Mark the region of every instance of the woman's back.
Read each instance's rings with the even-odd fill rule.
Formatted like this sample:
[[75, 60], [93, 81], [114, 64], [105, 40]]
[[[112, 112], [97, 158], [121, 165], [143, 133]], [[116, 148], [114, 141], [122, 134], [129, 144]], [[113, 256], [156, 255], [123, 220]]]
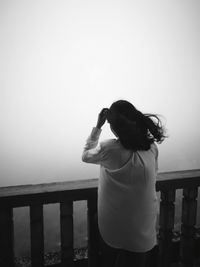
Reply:
[[107, 168], [111, 170], [118, 169], [122, 167], [130, 158], [132, 155], [132, 151], [130, 150], [125, 149], [121, 144], [119, 140], [114, 139], [110, 139], [103, 142], [101, 142], [101, 146], [104, 150], [107, 156], [105, 161], [100, 164], [102, 164]]
[[105, 154], [108, 155], [102, 163], [98, 191], [98, 203], [99, 225], [101, 235], [106, 242], [113, 247], [120, 248], [131, 251], [142, 252], [150, 250], [156, 243], [155, 234], [156, 209], [157, 203], [155, 188], [156, 175], [157, 157], [157, 148], [153, 143], [148, 151], [140, 151], [132, 152], [124, 149], [119, 142], [104, 142], [101, 148], [105, 150]]

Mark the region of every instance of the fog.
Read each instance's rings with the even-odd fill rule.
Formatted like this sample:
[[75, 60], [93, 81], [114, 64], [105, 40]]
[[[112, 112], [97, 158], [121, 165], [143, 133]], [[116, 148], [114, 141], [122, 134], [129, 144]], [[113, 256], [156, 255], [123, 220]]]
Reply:
[[[199, 116], [200, 54], [200, 0], [171, 0], [165, 1], [91, 0], [36, 0], [32, 1], [22, 0], [0, 0], [0, 121], [0, 186], [93, 178], [98, 177], [99, 167], [81, 162], [81, 156], [85, 141], [96, 122], [98, 114], [103, 107], [109, 107], [114, 100], [125, 99], [131, 102], [141, 111], [161, 114], [169, 136], [159, 147], [159, 171], [183, 170], [200, 168], [200, 120]], [[100, 140], [112, 137], [108, 125], [104, 125]]]

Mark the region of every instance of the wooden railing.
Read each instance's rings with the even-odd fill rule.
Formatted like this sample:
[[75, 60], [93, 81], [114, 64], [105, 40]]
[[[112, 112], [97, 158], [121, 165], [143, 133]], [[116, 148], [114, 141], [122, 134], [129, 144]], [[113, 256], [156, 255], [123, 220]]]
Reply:
[[[59, 266], [82, 266], [97, 267], [99, 262], [98, 231], [96, 216], [97, 210], [97, 189], [98, 179], [87, 179], [89, 180], [72, 181], [55, 183], [6, 187], [0, 188], [0, 267], [14, 267], [14, 237], [13, 208], [29, 206], [30, 210], [31, 250], [31, 257], [32, 267], [40, 267], [44, 266], [44, 240], [43, 217], [43, 205], [51, 203], [60, 203], [61, 263]], [[189, 171], [183, 171], [160, 173], [158, 175], [156, 186], [156, 190], [160, 192], [160, 213], [158, 243], [159, 245], [159, 251], [158, 255], [160, 267], [169, 267], [173, 259], [173, 247], [172, 243], [174, 225], [175, 209], [175, 194], [177, 189], [183, 189], [182, 218], [180, 245], [180, 261], [183, 267], [192, 267], [194, 259], [195, 233], [195, 227], [197, 215], [197, 202], [198, 188], [200, 185], [200, 170], [191, 170]], [[88, 260], [74, 261], [73, 228], [73, 202], [79, 200], [86, 200], [88, 209]]]

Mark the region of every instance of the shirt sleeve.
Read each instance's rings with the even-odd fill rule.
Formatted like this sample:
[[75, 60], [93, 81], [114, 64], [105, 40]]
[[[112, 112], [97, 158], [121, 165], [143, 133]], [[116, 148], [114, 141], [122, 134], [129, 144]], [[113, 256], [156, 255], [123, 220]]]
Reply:
[[102, 162], [105, 158], [105, 152], [100, 143], [98, 143], [101, 132], [101, 129], [94, 127], [89, 137], [87, 138], [85, 147], [84, 148], [82, 156], [82, 161], [88, 163], [101, 164]]

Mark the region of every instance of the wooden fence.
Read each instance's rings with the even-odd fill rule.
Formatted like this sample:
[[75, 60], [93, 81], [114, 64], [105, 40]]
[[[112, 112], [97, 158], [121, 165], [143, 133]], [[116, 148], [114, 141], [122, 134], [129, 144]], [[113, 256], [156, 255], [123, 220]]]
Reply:
[[[87, 179], [89, 180], [69, 181], [65, 182], [5, 187], [0, 188], [0, 267], [14, 267], [14, 235], [13, 208], [29, 206], [30, 210], [31, 256], [32, 267], [44, 267], [44, 237], [43, 214], [43, 204], [60, 203], [60, 218], [61, 262], [58, 266], [62, 267], [80, 266], [97, 267], [99, 262], [98, 232], [96, 216], [97, 208], [97, 191], [98, 179]], [[180, 244], [178, 257], [183, 267], [192, 267], [195, 257], [194, 252], [195, 242], [195, 227], [197, 215], [197, 204], [198, 188], [200, 185], [200, 170], [189, 170], [183, 171], [159, 173], [157, 179], [156, 190], [160, 192], [160, 212], [158, 241], [159, 246], [158, 261], [160, 267], [169, 267], [173, 259], [173, 235], [175, 212], [175, 194], [177, 189], [183, 189], [182, 211]], [[74, 261], [73, 226], [73, 202], [79, 200], [87, 200], [88, 250], [88, 260]]]

